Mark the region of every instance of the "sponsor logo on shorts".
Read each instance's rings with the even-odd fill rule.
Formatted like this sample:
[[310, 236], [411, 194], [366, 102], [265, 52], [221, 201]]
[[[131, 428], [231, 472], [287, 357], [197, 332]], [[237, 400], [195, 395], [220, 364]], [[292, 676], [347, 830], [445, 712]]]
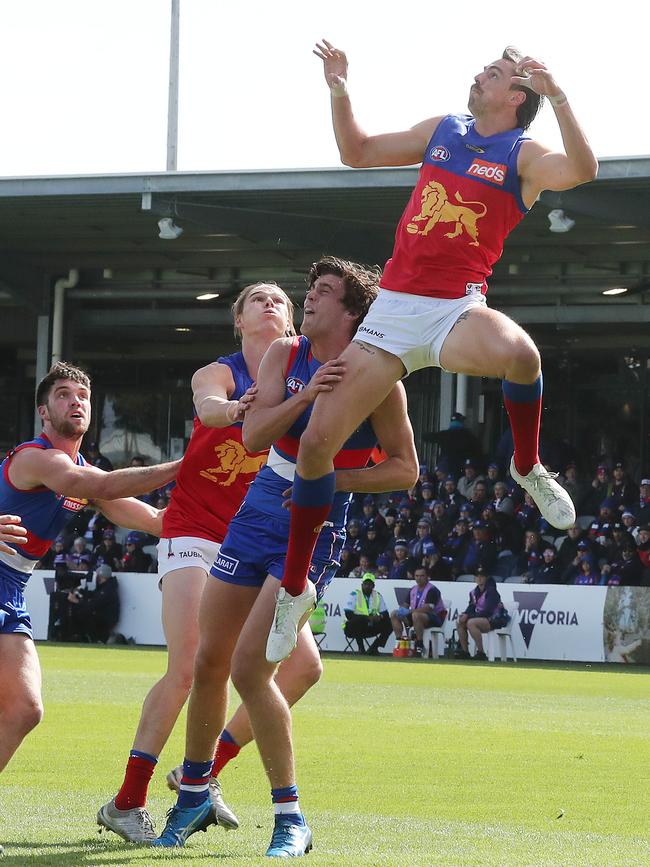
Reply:
[[468, 175], [482, 178], [498, 185], [503, 185], [505, 181], [508, 167], [504, 164], [499, 164], [477, 159], [472, 162], [467, 172]]
[[373, 329], [361, 325], [358, 329], [357, 333], [362, 332], [371, 336], [381, 339], [385, 339], [385, 334]]
[[448, 161], [451, 155], [448, 149], [444, 146], [433, 146], [430, 152], [429, 156], [432, 161]]
[[180, 558], [201, 558], [202, 556], [200, 552], [196, 550], [182, 550], [177, 553]]
[[483, 287], [483, 283], [474, 283], [468, 282], [466, 284], [465, 293], [466, 295], [479, 294], [481, 293]]
[[218, 554], [214, 562], [215, 567], [230, 575], [234, 575], [236, 569], [240, 562], [239, 560], [222, 554]]
[[300, 392], [306, 387], [304, 382], [303, 382], [297, 377], [290, 376], [286, 378], [286, 388], [291, 394], [295, 394]]

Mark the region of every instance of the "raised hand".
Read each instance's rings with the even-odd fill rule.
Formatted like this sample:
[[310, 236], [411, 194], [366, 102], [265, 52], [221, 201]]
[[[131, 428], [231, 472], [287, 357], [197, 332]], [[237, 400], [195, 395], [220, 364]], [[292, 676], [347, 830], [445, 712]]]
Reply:
[[322, 39], [322, 43], [317, 43], [313, 53], [323, 61], [324, 75], [329, 88], [335, 91], [338, 89], [345, 91], [348, 69], [348, 62], [344, 52], [336, 48], [326, 40]]
[[339, 358], [324, 363], [316, 372], [305, 389], [304, 394], [312, 403], [319, 393], [332, 391], [336, 384], [340, 382], [345, 371], [345, 366], [343, 361]]
[[240, 398], [237, 402], [232, 402], [228, 408], [227, 415], [230, 422], [233, 423], [243, 420], [245, 414], [256, 398], [258, 390], [256, 384], [253, 384]]
[[514, 70], [515, 74], [511, 78], [512, 84], [517, 84], [526, 87], [530, 89], [539, 95], [550, 97], [555, 97], [561, 94], [562, 91], [547, 68], [542, 62], [530, 57], [524, 57], [517, 65]]

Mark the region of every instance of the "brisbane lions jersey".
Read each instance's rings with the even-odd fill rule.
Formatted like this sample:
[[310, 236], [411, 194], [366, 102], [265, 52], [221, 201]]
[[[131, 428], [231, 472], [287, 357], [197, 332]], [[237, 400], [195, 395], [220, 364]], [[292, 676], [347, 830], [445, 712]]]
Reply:
[[[193, 431], [178, 474], [169, 505], [163, 516], [163, 538], [196, 537], [219, 543], [224, 539], [229, 523], [241, 504], [252, 480], [266, 461], [268, 451], [254, 453], [248, 452], [242, 442], [242, 423], [238, 422], [223, 428], [206, 427], [199, 421], [195, 411]], [[218, 363], [227, 365], [231, 370], [235, 385], [231, 400], [238, 400], [253, 383], [241, 351], [228, 356], [217, 358]]]
[[428, 143], [416, 185], [397, 228], [393, 252], [384, 269], [381, 286], [389, 290], [437, 298], [450, 299], [487, 291], [487, 280], [495, 263], [501, 256], [505, 239], [527, 212], [521, 197], [517, 160], [521, 143], [529, 138], [518, 128], [484, 138], [475, 131], [475, 119], [468, 115], [449, 115], [442, 119]]

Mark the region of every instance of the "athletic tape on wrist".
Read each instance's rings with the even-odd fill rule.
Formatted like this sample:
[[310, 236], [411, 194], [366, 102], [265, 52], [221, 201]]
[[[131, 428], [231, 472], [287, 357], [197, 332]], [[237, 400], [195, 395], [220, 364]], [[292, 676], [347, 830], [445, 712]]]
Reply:
[[334, 97], [344, 97], [348, 95], [347, 86], [345, 79], [342, 79], [340, 82], [330, 86], [331, 95]]
[[549, 102], [553, 107], [558, 107], [568, 102], [567, 98], [563, 91], [553, 96], [549, 95], [547, 98]]

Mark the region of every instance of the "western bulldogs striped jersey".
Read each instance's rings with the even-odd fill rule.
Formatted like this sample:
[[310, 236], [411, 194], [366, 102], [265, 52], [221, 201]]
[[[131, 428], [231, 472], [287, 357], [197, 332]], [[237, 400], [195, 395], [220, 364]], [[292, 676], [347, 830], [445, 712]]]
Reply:
[[[203, 538], [215, 542], [223, 542], [229, 523], [241, 504], [251, 481], [266, 461], [268, 451], [252, 453], [247, 451], [242, 442], [242, 423], [238, 422], [223, 428], [206, 427], [199, 421], [195, 410], [193, 431], [178, 474], [169, 505], [163, 516], [163, 539], [187, 536]], [[231, 371], [236, 386], [230, 400], [238, 400], [253, 383], [242, 353], [217, 358], [218, 363], [227, 365]]]
[[459, 298], [468, 294], [487, 293], [487, 281], [494, 264], [501, 256], [505, 239], [527, 212], [521, 197], [517, 160], [521, 144], [529, 138], [518, 128], [487, 137], [480, 136], [476, 131], [474, 118], [469, 115], [448, 115], [440, 121], [427, 146], [417, 182], [397, 228], [393, 252], [384, 269], [381, 286], [389, 290], [440, 298]]
[[[23, 587], [27, 582], [36, 564], [50, 548], [54, 540], [73, 516], [87, 505], [87, 500], [58, 494], [45, 487], [23, 490], [16, 488], [9, 479], [9, 468], [13, 457], [20, 451], [31, 448], [48, 450], [54, 447], [46, 435], [42, 434], [32, 440], [20, 444], [9, 452], [0, 466], [0, 513], [19, 515], [27, 532], [27, 540], [21, 545], [11, 545], [16, 551], [16, 555], [8, 555], [0, 551], [0, 575]], [[79, 453], [76, 458], [77, 465], [83, 466], [86, 462]]]
[[[246, 502], [261, 512], [289, 521], [289, 512], [282, 508], [282, 492], [289, 487], [294, 477], [300, 438], [307, 426], [312, 410], [311, 404], [294, 423], [284, 436], [279, 439], [270, 449], [268, 461], [253, 482], [246, 497]], [[304, 389], [321, 365], [313, 356], [310, 341], [304, 336], [294, 338], [285, 375], [287, 399]], [[334, 459], [335, 469], [366, 467], [377, 441], [370, 422], [366, 420], [348, 439]], [[335, 527], [344, 527], [351, 494], [344, 492], [337, 492], [328, 520]]]

